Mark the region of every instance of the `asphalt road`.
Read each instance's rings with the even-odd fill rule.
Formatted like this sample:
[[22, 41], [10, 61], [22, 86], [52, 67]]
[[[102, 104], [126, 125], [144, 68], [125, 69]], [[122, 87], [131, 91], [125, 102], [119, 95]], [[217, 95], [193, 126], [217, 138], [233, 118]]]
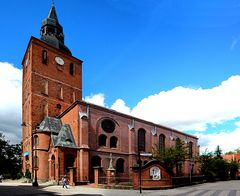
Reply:
[[13, 182], [6, 182], [0, 183], [0, 196], [15, 196], [32, 195], [36, 196], [53, 195], [67, 195], [90, 196], [141, 196], [139, 195], [146, 196], [174, 196], [172, 195], [179, 196], [240, 196], [240, 183], [239, 179], [234, 181], [224, 181], [212, 183], [205, 183], [203, 184], [166, 190], [143, 190], [141, 195], [138, 190], [125, 190], [107, 189], [103, 189], [91, 188], [87, 186], [81, 186], [69, 187], [69, 189], [64, 189], [60, 186], [47, 186], [42, 184], [38, 187], [32, 187], [31, 184], [17, 182], [11, 181]]

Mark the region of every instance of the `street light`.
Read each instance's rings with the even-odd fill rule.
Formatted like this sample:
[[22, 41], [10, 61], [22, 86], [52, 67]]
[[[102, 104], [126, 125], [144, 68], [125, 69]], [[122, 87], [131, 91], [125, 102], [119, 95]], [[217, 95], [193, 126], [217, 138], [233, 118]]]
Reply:
[[[32, 186], [38, 187], [36, 186], [38, 186], [37, 175], [37, 169], [38, 171], [37, 164], [37, 151], [36, 147], [35, 149], [32, 148], [35, 146], [34, 143], [34, 134], [36, 133], [36, 129], [32, 127], [33, 126], [25, 122], [24, 122], [20, 125], [23, 127], [31, 126], [29, 127], [33, 128], [33, 130], [31, 134], [31, 146], [32, 154], [31, 152], [32, 158], [32, 176], [34, 173], [34, 182], [32, 177], [32, 179], [33, 183], [32, 181]], [[34, 159], [35, 157], [35, 161]], [[34, 154], [33, 152], [34, 151]]]

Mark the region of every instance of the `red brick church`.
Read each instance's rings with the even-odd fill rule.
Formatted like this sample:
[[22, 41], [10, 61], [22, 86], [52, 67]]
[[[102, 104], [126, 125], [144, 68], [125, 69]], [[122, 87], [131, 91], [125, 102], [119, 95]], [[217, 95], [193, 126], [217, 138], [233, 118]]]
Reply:
[[[152, 148], [162, 148], [174, 146], [178, 137], [189, 146], [190, 158], [183, 163], [181, 168], [183, 174], [189, 175], [189, 165], [193, 165], [192, 172], [197, 174], [198, 170], [195, 164], [194, 158], [199, 152], [198, 139], [194, 136], [186, 134], [177, 130], [128, 115], [103, 107], [88, 103], [82, 100], [82, 67], [83, 61], [73, 56], [69, 48], [65, 45], [64, 40], [63, 28], [59, 23], [54, 5], [52, 5], [48, 15], [43, 21], [40, 32], [40, 38], [31, 37], [26, 50], [22, 63], [23, 70], [22, 99], [22, 123], [23, 127], [22, 131], [23, 153], [23, 172], [29, 171], [41, 181], [48, 181], [52, 180], [57, 182], [66, 174], [72, 173], [74, 182], [94, 182], [94, 167], [100, 166], [104, 175], [111, 164], [116, 173], [116, 178], [123, 179], [131, 179], [132, 173], [132, 167], [137, 164], [138, 152], [152, 152]], [[147, 155], [140, 158], [146, 163], [150, 159]]]

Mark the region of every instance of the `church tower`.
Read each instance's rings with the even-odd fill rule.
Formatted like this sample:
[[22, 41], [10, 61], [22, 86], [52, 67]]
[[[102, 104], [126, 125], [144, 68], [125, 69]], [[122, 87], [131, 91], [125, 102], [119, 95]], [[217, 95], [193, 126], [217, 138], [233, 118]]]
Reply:
[[24, 160], [23, 158], [23, 172], [26, 172], [27, 168], [31, 173], [33, 170], [32, 164], [33, 158], [32, 154], [33, 144], [33, 133], [38, 124], [47, 116], [56, 117], [76, 100], [82, 100], [82, 61], [72, 56], [71, 52], [65, 44], [64, 39], [63, 29], [58, 20], [54, 4], [53, 3], [47, 17], [43, 20], [40, 32], [40, 39], [33, 37], [31, 37], [22, 62], [23, 73], [22, 96], [22, 123], [23, 127], [22, 131]]

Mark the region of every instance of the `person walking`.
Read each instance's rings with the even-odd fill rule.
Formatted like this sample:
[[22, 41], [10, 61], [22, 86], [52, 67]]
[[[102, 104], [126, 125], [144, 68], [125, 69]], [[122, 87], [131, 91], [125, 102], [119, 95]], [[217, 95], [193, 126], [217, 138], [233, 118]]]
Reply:
[[63, 176], [62, 180], [63, 185], [62, 188], [66, 187], [64, 188], [68, 189], [67, 184], [67, 176], [65, 174], [64, 177]]

